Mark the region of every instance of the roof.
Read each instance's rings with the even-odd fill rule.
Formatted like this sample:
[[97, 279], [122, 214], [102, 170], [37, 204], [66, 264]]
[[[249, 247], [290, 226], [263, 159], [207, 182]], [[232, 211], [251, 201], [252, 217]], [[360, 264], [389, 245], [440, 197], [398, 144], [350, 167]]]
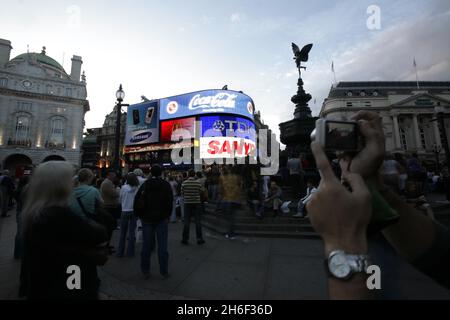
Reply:
[[35, 58], [37, 62], [53, 67], [65, 73], [65, 71], [63, 67], [55, 60], [44, 53], [36, 53], [32, 52], [34, 53], [24, 53], [19, 55], [12, 59], [11, 58], [11, 62], [18, 61], [26, 61], [30, 59], [31, 58]]
[[446, 93], [450, 92], [450, 81], [419, 81], [419, 88], [417, 88], [417, 81], [355, 81], [353, 82], [340, 82], [331, 88], [328, 98], [369, 97], [384, 97], [393, 92], [397, 94], [409, 94], [413, 91], [421, 90], [425, 90], [432, 94]]

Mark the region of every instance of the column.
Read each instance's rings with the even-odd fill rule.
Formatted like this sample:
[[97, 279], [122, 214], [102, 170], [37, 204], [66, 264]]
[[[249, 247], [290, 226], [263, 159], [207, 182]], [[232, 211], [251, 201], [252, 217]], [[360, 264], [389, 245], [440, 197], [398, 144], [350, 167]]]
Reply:
[[[434, 121], [433, 120], [433, 125], [435, 140], [435, 144], [439, 147], [441, 147], [441, 140], [439, 128], [438, 120]], [[437, 115], [434, 115], [434, 118], [437, 119]]]
[[398, 119], [398, 115], [394, 115], [392, 116], [393, 120], [393, 125], [394, 141], [395, 149], [401, 149], [401, 145], [399, 129]]
[[420, 135], [418, 123], [417, 116], [417, 114], [413, 114], [413, 128], [415, 140], [415, 145], [417, 150], [421, 150], [424, 148], [422, 148]]

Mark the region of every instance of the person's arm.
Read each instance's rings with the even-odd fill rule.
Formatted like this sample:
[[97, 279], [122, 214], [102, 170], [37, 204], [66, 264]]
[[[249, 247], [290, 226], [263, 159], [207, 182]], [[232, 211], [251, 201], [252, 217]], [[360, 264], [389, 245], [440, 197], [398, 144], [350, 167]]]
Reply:
[[[322, 179], [316, 193], [315, 192], [306, 206], [309, 213], [311, 222], [314, 228], [324, 241], [325, 258], [328, 258], [332, 251], [341, 250], [348, 254], [367, 255], [367, 244], [366, 231], [371, 215], [371, 195], [360, 175], [347, 172], [343, 172], [343, 178], [352, 188], [352, 193], [342, 185], [335, 175], [324, 152], [318, 143], [312, 143], [311, 148]], [[371, 296], [366, 284], [367, 276], [365, 272], [355, 273], [349, 280], [342, 280], [330, 276], [328, 281], [329, 299], [367, 299]]]

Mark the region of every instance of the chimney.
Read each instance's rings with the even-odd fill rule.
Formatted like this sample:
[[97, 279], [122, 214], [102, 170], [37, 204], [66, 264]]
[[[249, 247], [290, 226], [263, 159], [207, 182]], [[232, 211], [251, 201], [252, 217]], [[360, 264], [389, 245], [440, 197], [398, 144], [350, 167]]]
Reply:
[[80, 81], [81, 69], [82, 62], [82, 58], [79, 56], [74, 55], [71, 60], [72, 61], [71, 72], [70, 76], [72, 80], [79, 81]]
[[0, 68], [2, 68], [9, 62], [10, 58], [11, 49], [12, 49], [11, 43], [9, 40], [1, 39], [0, 40]]

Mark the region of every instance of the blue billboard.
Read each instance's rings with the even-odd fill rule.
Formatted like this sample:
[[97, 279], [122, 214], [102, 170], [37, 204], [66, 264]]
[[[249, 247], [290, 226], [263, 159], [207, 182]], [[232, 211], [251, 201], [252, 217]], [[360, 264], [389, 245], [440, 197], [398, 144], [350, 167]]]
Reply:
[[125, 145], [128, 146], [138, 145], [159, 142], [159, 130], [158, 107], [158, 103], [155, 101], [131, 105], [129, 105], [127, 112], [127, 116], [125, 140]]
[[253, 122], [245, 118], [233, 116], [223, 115], [218, 116], [204, 116], [200, 117], [201, 129], [201, 137], [235, 137], [247, 139], [254, 141], [256, 141], [256, 131], [255, 126]]
[[205, 90], [196, 92], [160, 99], [160, 120], [165, 120], [184, 117], [188, 117], [196, 115], [220, 113], [225, 113], [237, 115], [252, 119], [253, 119], [254, 107], [252, 99], [248, 96], [239, 92], [228, 90]]

